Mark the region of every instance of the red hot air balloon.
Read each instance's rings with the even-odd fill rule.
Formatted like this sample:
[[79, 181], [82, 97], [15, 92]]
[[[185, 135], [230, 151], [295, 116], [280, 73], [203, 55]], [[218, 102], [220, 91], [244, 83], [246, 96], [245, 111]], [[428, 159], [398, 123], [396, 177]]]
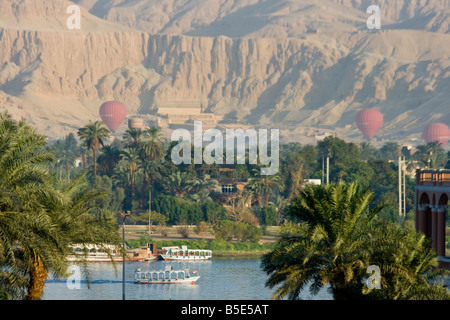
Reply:
[[443, 146], [447, 143], [450, 138], [450, 130], [448, 126], [443, 123], [433, 123], [424, 128], [423, 135], [424, 140], [428, 143], [437, 141], [438, 142]]
[[358, 112], [355, 118], [356, 125], [359, 129], [368, 139], [372, 139], [377, 133], [383, 125], [383, 114], [379, 110], [368, 108], [370, 109], [365, 109]]
[[106, 122], [107, 127], [113, 132], [117, 130], [117, 129], [122, 123], [126, 117], [126, 108], [124, 104], [118, 101], [109, 101], [102, 104], [99, 111], [101, 119]]

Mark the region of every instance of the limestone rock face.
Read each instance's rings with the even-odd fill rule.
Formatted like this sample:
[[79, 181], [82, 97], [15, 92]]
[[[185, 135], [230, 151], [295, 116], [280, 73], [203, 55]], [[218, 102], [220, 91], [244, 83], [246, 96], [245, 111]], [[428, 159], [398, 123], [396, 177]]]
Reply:
[[[98, 107], [106, 100], [116, 99], [125, 103], [129, 115], [154, 116], [157, 106], [202, 106], [204, 110], [224, 116], [224, 121], [232, 121], [265, 128], [281, 128], [284, 141], [313, 142], [315, 136], [328, 133], [349, 139], [360, 139], [361, 135], [354, 124], [354, 116], [361, 108], [376, 107], [384, 114], [385, 124], [377, 137], [401, 141], [420, 137], [421, 130], [432, 121], [450, 123], [450, 30], [449, 23], [450, 1], [388, 0], [380, 1], [382, 30], [368, 30], [366, 8], [373, 3], [368, 0], [323, 0], [319, 1], [257, 0], [232, 1], [228, 0], [183, 1], [177, 0], [142, 1], [116, 0], [111, 1], [83, 0], [71, 2], [59, 0], [0, 1], [0, 109], [10, 111], [15, 117], [27, 119], [43, 133], [55, 138], [74, 132], [90, 119], [99, 120]], [[81, 8], [81, 30], [67, 29], [67, 8], [75, 3]]]

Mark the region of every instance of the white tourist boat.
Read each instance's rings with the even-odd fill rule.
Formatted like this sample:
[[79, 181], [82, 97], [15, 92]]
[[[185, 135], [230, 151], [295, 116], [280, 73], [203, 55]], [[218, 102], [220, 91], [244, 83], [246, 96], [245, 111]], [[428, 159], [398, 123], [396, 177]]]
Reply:
[[[122, 261], [123, 259], [120, 248], [116, 246], [106, 244], [102, 245], [88, 244], [75, 244], [70, 246], [71, 252], [67, 257], [67, 260], [73, 262], [77, 261], [96, 262], [109, 262], [116, 261], [114, 262]], [[126, 261], [148, 261], [157, 259], [159, 257], [157, 255], [153, 255], [150, 249], [149, 245], [146, 247], [139, 248], [132, 251], [127, 251], [125, 258]]]
[[212, 256], [212, 251], [203, 249], [189, 249], [185, 246], [182, 246], [182, 248], [176, 247], [169, 247], [161, 248], [166, 250], [167, 253], [161, 254], [162, 259], [167, 260], [180, 260], [184, 261], [195, 260], [209, 260]]
[[200, 277], [196, 270], [192, 271], [192, 275], [188, 269], [173, 270], [172, 265], [167, 265], [165, 269], [166, 270], [143, 271], [141, 269], [137, 269], [135, 273], [135, 282], [141, 284], [194, 284]]
[[123, 259], [120, 253], [120, 249], [114, 246], [105, 244], [101, 246], [93, 244], [75, 244], [70, 246], [71, 252], [67, 257], [67, 261], [76, 261], [99, 262], [103, 262], [120, 261]]

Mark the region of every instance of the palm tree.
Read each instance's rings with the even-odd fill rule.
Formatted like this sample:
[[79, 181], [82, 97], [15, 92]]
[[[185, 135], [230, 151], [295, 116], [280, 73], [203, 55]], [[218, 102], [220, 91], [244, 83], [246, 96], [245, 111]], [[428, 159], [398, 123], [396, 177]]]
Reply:
[[196, 183], [196, 179], [191, 173], [182, 171], [184, 172], [177, 171], [172, 173], [167, 177], [167, 181], [168, 187], [172, 194], [173, 195], [178, 196], [182, 198], [186, 195], [186, 193], [190, 191], [195, 187]]
[[[89, 212], [96, 206], [96, 200], [101, 198], [105, 195], [84, 186], [83, 182], [84, 176], [82, 175], [66, 188], [58, 191], [59, 198], [52, 197], [45, 200], [46, 217], [51, 226], [50, 230], [42, 240], [46, 241], [38, 249], [34, 247], [30, 248], [24, 247], [22, 255], [31, 257], [32, 264], [24, 269], [29, 273], [29, 283], [27, 289], [26, 300], [37, 300], [41, 298], [46, 280], [50, 272], [56, 277], [66, 277], [69, 264], [66, 256], [71, 253], [70, 245], [76, 244], [85, 246], [94, 244], [105, 250], [112, 258], [110, 250], [104, 245], [115, 245], [117, 249], [121, 250], [121, 243], [117, 228], [117, 223], [106, 219], [101, 215], [96, 215]], [[81, 256], [79, 262], [86, 263]], [[38, 234], [39, 229], [34, 232]]]
[[417, 146], [417, 150], [414, 155], [414, 159], [422, 162], [430, 168], [436, 168], [441, 165], [443, 166], [445, 161], [445, 153], [438, 141], [434, 142], [430, 142], [424, 145]]
[[130, 148], [141, 148], [143, 144], [144, 132], [139, 128], [131, 128], [127, 129], [123, 137], [124, 139], [125, 145]]
[[36, 267], [44, 261], [47, 266], [51, 267], [55, 265], [53, 261], [58, 261], [62, 254], [58, 247], [52, 244], [57, 243], [54, 231], [46, 214], [43, 204], [53, 197], [57, 199], [59, 198], [50, 182], [50, 176], [45, 168], [48, 163], [55, 160], [53, 153], [45, 149], [46, 144], [45, 137], [39, 135], [23, 122], [15, 123], [8, 114], [1, 114], [0, 119], [0, 247], [0, 263], [2, 267], [0, 274], [0, 291], [6, 292], [13, 297], [33, 297], [33, 284], [38, 274]]
[[398, 224], [379, 219], [370, 228], [363, 238], [365, 244], [370, 256], [370, 264], [378, 266], [381, 272], [381, 290], [371, 289], [365, 287], [363, 293], [372, 299], [401, 300], [433, 300], [450, 299], [449, 291], [441, 284], [442, 276], [449, 275], [449, 272], [438, 268], [438, 260], [435, 251], [429, 247], [428, 241], [424, 235], [402, 227]]
[[88, 159], [88, 153], [89, 153], [87, 148], [86, 145], [82, 144], [80, 144], [77, 149], [77, 153], [76, 153], [78, 157], [81, 157], [81, 161], [83, 170], [83, 172], [86, 172], [88, 164], [87, 157]]
[[[435, 281], [440, 273], [432, 270], [437, 264], [437, 257], [425, 243], [423, 236], [393, 223], [389, 223], [376, 217], [382, 206], [368, 208], [373, 196], [371, 192], [354, 183], [346, 184], [341, 183], [322, 186], [307, 186], [298, 197], [293, 200], [287, 213], [300, 221], [300, 225], [290, 223], [282, 227], [281, 237], [275, 249], [262, 257], [262, 267], [270, 276], [265, 285], [271, 287], [279, 286], [272, 298], [279, 299], [286, 298], [298, 300], [300, 292], [309, 284], [309, 292], [316, 295], [321, 288], [328, 286], [336, 300], [349, 299], [417, 299], [421, 297], [449, 298], [449, 294], [438, 284], [430, 285], [429, 280]], [[380, 278], [381, 290], [371, 289], [367, 286], [368, 277], [367, 270], [370, 265], [376, 265], [381, 269]]]
[[214, 179], [203, 178], [201, 179], [196, 179], [194, 182], [194, 188], [195, 192], [204, 192], [209, 194], [210, 192], [215, 191], [220, 191], [221, 189], [218, 180]]
[[287, 198], [285, 198], [281, 195], [276, 195], [273, 202], [270, 203], [275, 209], [277, 213], [276, 224], [276, 225], [280, 225], [282, 221], [282, 217], [284, 216], [284, 212], [288, 204], [289, 203]]
[[158, 180], [161, 180], [161, 176], [160, 171], [161, 163], [157, 161], [141, 161], [142, 177], [142, 187], [140, 201], [140, 207], [142, 210], [144, 202], [144, 197], [147, 193], [147, 186], [152, 184], [153, 183]]
[[261, 193], [264, 197], [264, 205], [269, 205], [269, 197], [276, 192], [280, 192], [284, 190], [284, 185], [283, 181], [279, 175], [261, 175], [259, 169], [253, 169], [255, 177], [248, 179], [248, 185], [250, 189], [251, 189], [261, 197]]
[[104, 128], [104, 122], [95, 121], [97, 122], [88, 121], [90, 122], [84, 127], [78, 130], [78, 135], [84, 142], [88, 149], [91, 149], [93, 153], [94, 177], [96, 177], [97, 173], [97, 150], [101, 147], [99, 146], [104, 146], [104, 140], [108, 139], [111, 133], [105, 126]]
[[75, 156], [72, 152], [68, 151], [64, 151], [60, 158], [58, 162], [59, 162], [58, 165], [59, 165], [66, 170], [67, 178], [68, 182], [70, 182], [70, 171], [75, 165]]
[[218, 181], [214, 179], [208, 179], [205, 178], [201, 179], [194, 179], [193, 184], [191, 191], [194, 193], [190, 196], [192, 200], [193, 200], [198, 203], [203, 204], [207, 202], [212, 201], [212, 198], [210, 197], [210, 193], [216, 191], [220, 191], [221, 189]]
[[165, 150], [167, 142], [167, 140], [161, 132], [161, 128], [157, 127], [151, 127], [145, 130], [144, 135], [145, 139], [143, 147], [146, 158], [150, 160], [159, 161], [163, 159], [165, 154]]
[[103, 229], [101, 221], [93, 221], [94, 216], [88, 215], [89, 203], [95, 195], [79, 186], [82, 176], [62, 190], [56, 190], [53, 185], [52, 175], [46, 170], [51, 161], [55, 160], [54, 154], [46, 148], [45, 137], [35, 133], [34, 129], [21, 122], [15, 124], [8, 115], [2, 114], [0, 118], [0, 264], [0, 291], [6, 293], [11, 298], [24, 298], [32, 300], [40, 299], [47, 276], [49, 272], [57, 276], [66, 276], [67, 264], [66, 257], [69, 251], [69, 244], [77, 242], [86, 243], [102, 242], [117, 238], [117, 232], [113, 233], [111, 228]]
[[147, 194], [147, 187], [152, 178], [152, 175], [154, 180], [156, 177], [156, 174], [151, 172], [158, 167], [158, 163], [164, 158], [166, 145], [167, 141], [161, 132], [161, 128], [157, 127], [151, 127], [142, 132], [143, 138], [139, 146], [142, 163], [143, 178], [142, 183], [140, 203], [140, 207], [143, 208], [144, 194]]
[[122, 151], [120, 163], [119, 165], [122, 166], [127, 174], [130, 186], [131, 192], [131, 205], [135, 197], [135, 190], [136, 174], [140, 171], [142, 163], [139, 154], [139, 150], [135, 148], [124, 148]]
[[308, 185], [292, 202], [288, 210], [288, 214], [300, 220], [302, 225], [288, 224], [282, 228], [281, 238], [276, 249], [264, 256], [262, 260], [263, 269], [271, 276], [265, 284], [270, 287], [279, 286], [273, 297], [279, 299], [286, 297], [290, 299], [296, 299], [307, 284], [311, 282], [310, 291], [314, 295], [323, 287], [329, 284], [335, 299], [352, 298], [360, 289], [361, 283], [358, 271], [363, 270], [367, 263], [364, 257], [360, 255], [360, 250], [363, 245], [361, 238], [366, 230], [365, 226], [372, 221], [381, 208], [367, 209], [372, 199], [372, 194], [354, 183], [348, 185], [342, 184], [333, 184], [317, 186]]
[[114, 169], [117, 165], [120, 160], [120, 150], [117, 149], [110, 145], [104, 145], [100, 150], [100, 155], [99, 155], [97, 160], [98, 164], [98, 169], [102, 172], [106, 174], [111, 177], [114, 173]]

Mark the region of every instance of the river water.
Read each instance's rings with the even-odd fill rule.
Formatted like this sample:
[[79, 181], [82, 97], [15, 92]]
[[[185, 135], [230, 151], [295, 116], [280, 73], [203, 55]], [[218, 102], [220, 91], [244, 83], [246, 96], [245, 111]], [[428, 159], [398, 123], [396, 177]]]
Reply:
[[[214, 258], [207, 261], [165, 261], [161, 260], [148, 262], [126, 262], [125, 267], [126, 274], [125, 281], [125, 299], [130, 300], [269, 300], [275, 289], [265, 288], [265, 282], [269, 276], [260, 268], [260, 259], [248, 259], [236, 258], [230, 259]], [[90, 273], [89, 287], [87, 280], [58, 279], [48, 278], [44, 289], [43, 300], [122, 300], [122, 262], [115, 263], [116, 271], [112, 263], [104, 262], [96, 263], [92, 262], [87, 265]], [[134, 272], [138, 267], [143, 271], [164, 269], [167, 264], [171, 264], [174, 269], [184, 269], [197, 270], [201, 278], [194, 284], [178, 284], [174, 285], [160, 284], [134, 284]], [[306, 300], [332, 300], [330, 294], [324, 289], [315, 296], [310, 296], [305, 291], [300, 297]]]

